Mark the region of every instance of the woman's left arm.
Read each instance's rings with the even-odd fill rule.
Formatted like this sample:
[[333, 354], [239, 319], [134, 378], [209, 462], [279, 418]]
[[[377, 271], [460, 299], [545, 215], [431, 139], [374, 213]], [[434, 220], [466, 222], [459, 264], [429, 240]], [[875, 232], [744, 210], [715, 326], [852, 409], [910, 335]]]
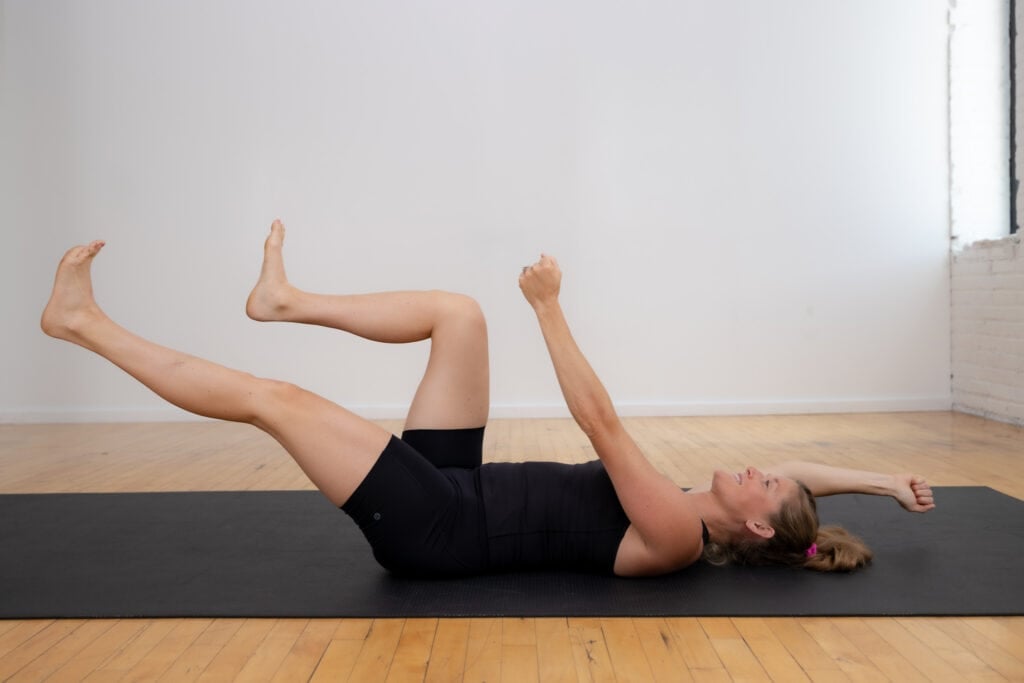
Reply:
[[891, 496], [904, 508], [913, 512], [927, 512], [935, 507], [933, 492], [930, 486], [923, 477], [907, 473], [901, 474], [884, 474], [867, 471], [842, 468], [801, 461], [788, 461], [770, 469], [772, 473], [798, 480], [806, 485], [815, 497], [849, 493]]
[[632, 528], [629, 546], [633, 550], [627, 571], [632, 574], [655, 573], [677, 569], [697, 559], [701, 548], [700, 520], [688, 499], [674, 483], [655, 469], [625, 430], [603, 385], [575, 342], [558, 301], [561, 275], [557, 262], [552, 257], [542, 256], [540, 262], [524, 270], [520, 277], [520, 287], [536, 313], [564, 398], [575, 420], [591, 442], [607, 471]]
[[575, 421], [588, 436], [603, 423], [618, 419], [611, 400], [605, 388], [575, 342], [559, 302], [561, 272], [555, 258], [543, 254], [541, 260], [532, 266], [524, 269], [519, 279], [519, 283], [525, 297], [533, 308], [555, 369], [555, 373], [567, 405]]

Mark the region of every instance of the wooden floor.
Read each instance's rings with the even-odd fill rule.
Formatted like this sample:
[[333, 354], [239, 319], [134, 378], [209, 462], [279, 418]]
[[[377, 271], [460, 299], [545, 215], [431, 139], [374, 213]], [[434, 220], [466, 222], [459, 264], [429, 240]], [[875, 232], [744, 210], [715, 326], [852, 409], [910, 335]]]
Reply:
[[[1007, 618], [940, 618], [403, 619], [277, 619], [61, 620], [0, 621], [0, 681], [228, 681], [232, 680], [417, 681], [765, 681], [897, 681], [1024, 680], [1024, 617]], [[796, 458], [884, 471], [919, 471], [937, 485], [985, 485], [1024, 499], [1024, 429], [953, 413], [908, 413], [904, 414], [710, 418], [633, 418], [626, 426], [660, 469], [682, 486], [702, 481], [717, 467], [732, 468]], [[252, 427], [207, 423], [96, 425], [0, 425], [0, 493], [29, 492], [296, 489], [311, 488], [301, 472], [275, 443]], [[568, 420], [496, 420], [489, 425], [485, 447], [488, 460], [550, 459], [577, 463], [594, 457], [585, 440]]]

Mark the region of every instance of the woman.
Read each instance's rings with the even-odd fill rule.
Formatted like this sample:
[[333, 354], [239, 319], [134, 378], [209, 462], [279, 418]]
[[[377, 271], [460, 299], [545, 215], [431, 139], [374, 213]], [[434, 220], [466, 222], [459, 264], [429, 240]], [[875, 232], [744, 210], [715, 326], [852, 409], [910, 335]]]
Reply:
[[561, 276], [556, 260], [547, 256], [521, 272], [519, 285], [536, 314], [569, 409], [601, 458], [588, 464], [524, 463], [481, 464], [481, 445], [490, 403], [486, 322], [476, 302], [462, 295], [432, 291], [333, 296], [308, 293], [293, 287], [286, 278], [282, 255], [284, 227], [276, 220], [267, 239], [261, 274], [247, 302], [247, 314], [255, 320], [299, 322], [337, 328], [374, 341], [397, 343], [432, 340], [428, 366], [410, 407], [402, 439], [319, 396], [288, 383], [262, 379], [151, 343], [118, 326], [95, 304], [91, 284], [90, 265], [104, 242], [72, 248], [61, 261], [41, 325], [46, 334], [75, 343], [110, 360], [169, 402], [197, 415], [252, 424], [275, 437], [328, 499], [348, 513], [362, 529], [381, 565], [395, 572], [425, 575], [459, 575], [508, 570], [558, 567], [631, 576], [663, 574], [684, 568], [704, 556], [714, 562], [782, 563], [824, 570], [857, 568], [871, 558], [864, 546], [841, 530], [819, 530], [813, 496], [844, 492], [888, 494], [909, 510], [924, 512], [935, 505], [925, 480], [909, 475], [892, 477], [801, 463], [787, 463], [768, 475], [752, 467], [741, 473], [716, 472], [709, 487], [685, 493], [654, 469], [624, 429], [605, 390], [574, 341], [558, 300]]

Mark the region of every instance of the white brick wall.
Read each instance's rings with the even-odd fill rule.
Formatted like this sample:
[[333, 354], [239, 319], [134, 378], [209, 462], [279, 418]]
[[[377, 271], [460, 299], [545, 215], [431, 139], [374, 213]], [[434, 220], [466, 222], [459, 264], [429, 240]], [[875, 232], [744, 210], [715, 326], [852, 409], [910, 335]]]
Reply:
[[952, 388], [954, 409], [1024, 426], [1024, 253], [1019, 234], [1004, 239], [976, 242], [953, 254], [952, 275]]

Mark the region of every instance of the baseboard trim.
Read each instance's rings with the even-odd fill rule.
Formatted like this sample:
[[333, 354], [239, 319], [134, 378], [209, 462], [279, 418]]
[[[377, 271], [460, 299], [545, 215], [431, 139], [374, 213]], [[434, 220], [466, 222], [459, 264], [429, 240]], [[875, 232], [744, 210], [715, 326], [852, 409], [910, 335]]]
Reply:
[[[621, 416], [709, 416], [811, 414], [932, 411], [948, 411], [953, 407], [950, 395], [895, 398], [803, 400], [691, 402], [625, 402], [616, 404], [616, 409]], [[202, 418], [171, 407], [146, 408], [0, 410], [0, 424], [153, 422], [195, 421]], [[570, 416], [568, 409], [561, 403], [499, 403], [492, 406], [491, 418], [558, 418]], [[405, 404], [346, 405], [349, 410], [369, 419], [403, 419], [407, 408]]]

